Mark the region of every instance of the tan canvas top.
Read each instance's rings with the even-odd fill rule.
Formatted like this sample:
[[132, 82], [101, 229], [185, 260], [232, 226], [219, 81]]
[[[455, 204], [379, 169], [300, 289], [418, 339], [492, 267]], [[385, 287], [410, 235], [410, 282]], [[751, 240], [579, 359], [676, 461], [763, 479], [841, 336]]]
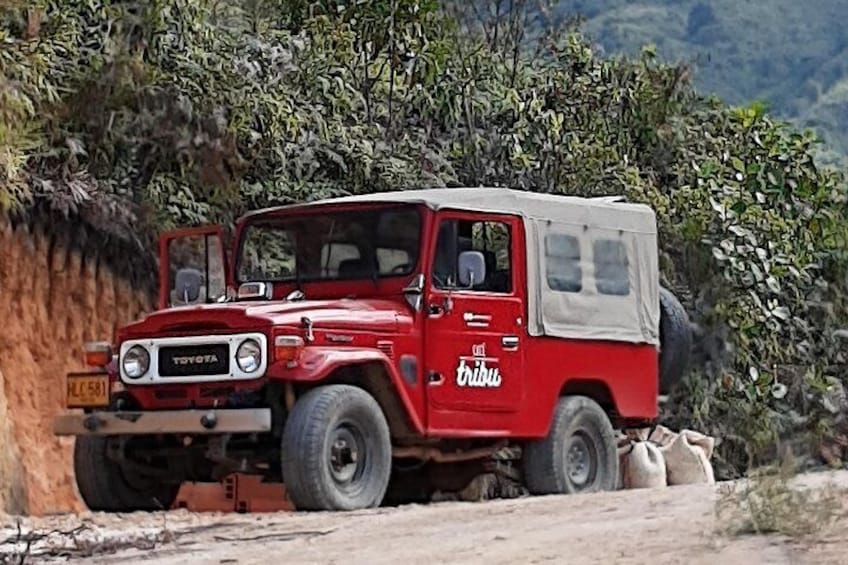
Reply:
[[[644, 205], [612, 201], [608, 198], [592, 198], [536, 193], [512, 189], [480, 187], [476, 188], [442, 188], [383, 192], [333, 198], [314, 202], [288, 205], [275, 208], [281, 210], [320, 205], [370, 203], [399, 203], [422, 204], [435, 210], [450, 209], [512, 214], [530, 218], [575, 222], [612, 222], [623, 229], [648, 233], [656, 233], [655, 216], [650, 207]], [[269, 211], [263, 210], [252, 214]]]
[[547, 335], [571, 339], [590, 339], [659, 344], [659, 285], [656, 217], [650, 206], [616, 201], [611, 198], [591, 198], [533, 193], [509, 188], [446, 188], [387, 192], [343, 197], [281, 207], [277, 211], [333, 204], [397, 203], [422, 204], [435, 210], [446, 209], [516, 215], [523, 218], [527, 234], [528, 308], [528, 330], [531, 335]]

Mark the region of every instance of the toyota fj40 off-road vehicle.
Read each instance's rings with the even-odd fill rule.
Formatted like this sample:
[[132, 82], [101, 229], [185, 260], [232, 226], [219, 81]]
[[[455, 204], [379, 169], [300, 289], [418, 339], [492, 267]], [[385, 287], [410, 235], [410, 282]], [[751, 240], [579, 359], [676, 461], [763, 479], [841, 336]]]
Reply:
[[76, 436], [74, 463], [79, 492], [90, 509], [113, 511], [170, 507], [183, 481], [214, 481], [236, 471], [283, 482], [296, 509], [357, 509], [426, 496], [434, 490], [459, 490], [491, 465], [494, 452], [512, 454], [498, 464], [532, 493], [567, 493], [617, 488], [618, 462], [614, 429], [651, 423], [657, 416], [658, 390], [681, 377], [691, 339], [685, 314], [676, 300], [659, 285], [656, 219], [650, 208], [609, 199], [587, 199], [500, 189], [470, 188], [392, 192], [274, 208], [248, 214], [238, 222], [230, 254], [220, 227], [183, 230], [161, 236], [159, 310], [117, 332], [117, 344], [86, 344], [86, 360], [95, 370], [67, 376], [67, 405], [84, 410], [58, 416], [55, 433]]

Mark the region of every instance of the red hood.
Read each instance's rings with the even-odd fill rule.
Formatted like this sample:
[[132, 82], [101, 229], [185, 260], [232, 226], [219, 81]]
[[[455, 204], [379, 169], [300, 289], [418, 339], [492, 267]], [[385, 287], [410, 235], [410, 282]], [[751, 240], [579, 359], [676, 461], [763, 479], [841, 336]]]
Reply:
[[271, 302], [240, 302], [180, 307], [157, 311], [139, 321], [125, 327], [122, 332], [123, 338], [150, 337], [160, 334], [262, 330], [270, 326], [301, 326], [303, 317], [311, 319], [314, 328], [339, 329], [381, 332], [400, 332], [411, 327], [412, 319], [408, 308], [403, 303], [382, 299], [336, 299], [292, 302], [281, 301]]

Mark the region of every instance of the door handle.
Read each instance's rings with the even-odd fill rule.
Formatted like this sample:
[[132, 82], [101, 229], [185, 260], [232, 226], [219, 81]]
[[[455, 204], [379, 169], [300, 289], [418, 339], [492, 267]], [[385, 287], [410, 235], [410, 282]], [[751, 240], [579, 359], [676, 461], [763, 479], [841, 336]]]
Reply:
[[442, 304], [431, 303], [428, 307], [428, 314], [430, 317], [437, 318], [450, 313], [453, 309], [453, 301], [450, 296], [446, 296], [444, 299]]
[[478, 314], [471, 312], [464, 312], [463, 317], [465, 324], [469, 327], [485, 328], [488, 327], [491, 321], [491, 315], [483, 314]]
[[518, 336], [511, 335], [507, 335], [502, 337], [502, 345], [504, 349], [510, 350], [514, 350], [518, 349], [520, 341]]
[[440, 317], [444, 314], [444, 310], [442, 306], [437, 304], [430, 304], [428, 307], [428, 315], [431, 317]]
[[434, 371], [430, 371], [428, 375], [428, 384], [431, 386], [438, 386], [444, 384], [444, 377], [441, 373]]

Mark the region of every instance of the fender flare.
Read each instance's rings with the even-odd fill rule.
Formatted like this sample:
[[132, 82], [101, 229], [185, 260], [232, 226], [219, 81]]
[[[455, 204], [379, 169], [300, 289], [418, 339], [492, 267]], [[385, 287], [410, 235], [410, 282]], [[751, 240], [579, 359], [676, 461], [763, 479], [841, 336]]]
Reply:
[[[411, 431], [424, 436], [425, 431], [420, 415], [413, 404], [403, 379], [394, 363], [383, 352], [368, 348], [335, 348], [317, 346], [305, 348], [296, 366], [288, 367], [283, 363], [272, 363], [265, 374], [270, 381], [287, 381], [297, 383], [317, 383], [329, 379], [333, 373], [348, 367], [359, 367], [378, 364], [385, 373], [393, 386], [403, 412], [411, 427]], [[377, 398], [385, 412], [388, 408]]]

